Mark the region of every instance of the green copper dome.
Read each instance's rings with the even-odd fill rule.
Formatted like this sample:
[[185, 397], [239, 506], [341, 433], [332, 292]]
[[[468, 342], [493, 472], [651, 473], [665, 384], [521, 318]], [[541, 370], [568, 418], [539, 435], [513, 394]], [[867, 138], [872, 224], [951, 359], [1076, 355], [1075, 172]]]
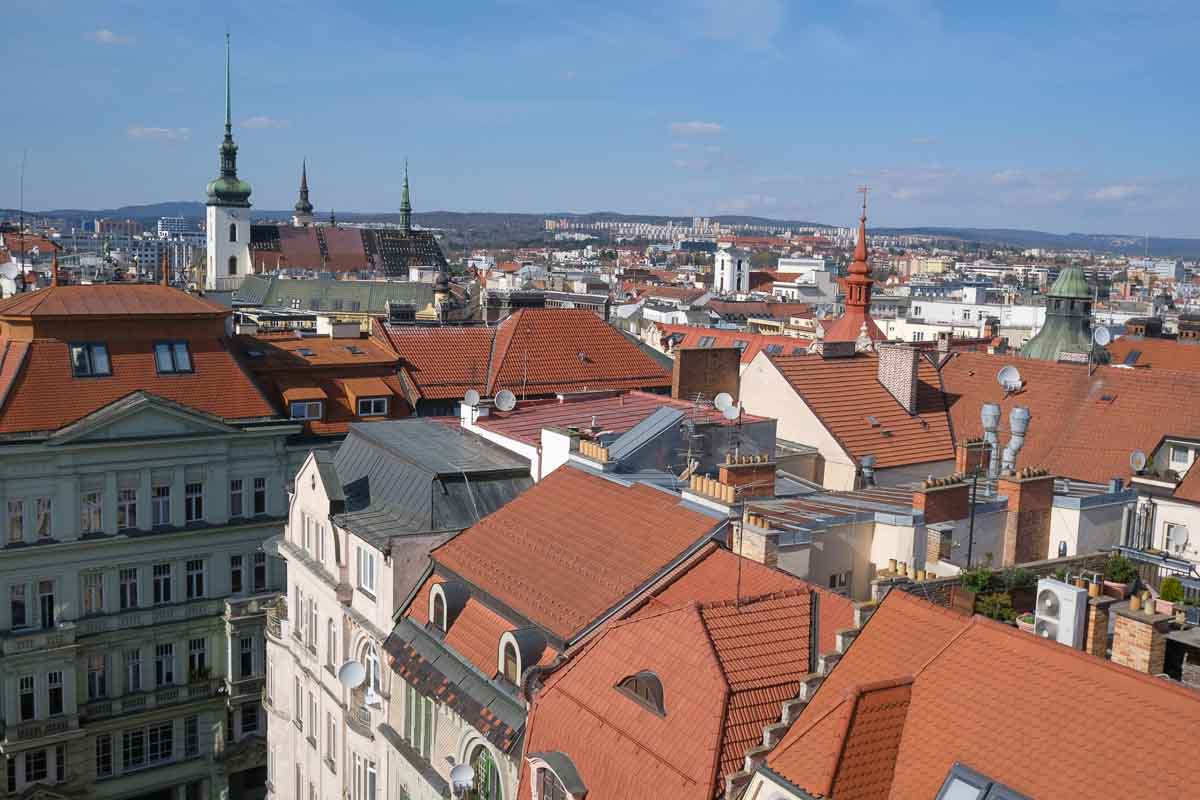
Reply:
[[1072, 360], [1092, 360], [1103, 362], [1108, 361], [1108, 352], [1102, 348], [1093, 348], [1091, 317], [1093, 296], [1083, 272], [1079, 267], [1068, 267], [1061, 272], [1046, 294], [1046, 318], [1044, 327], [1020, 349], [1020, 356], [1049, 361]]
[[229, 38], [227, 33], [226, 48], [226, 106], [224, 139], [219, 149], [220, 159], [220, 175], [207, 185], [207, 205], [245, 207], [250, 207], [249, 198], [252, 189], [249, 183], [238, 178], [236, 167], [237, 147], [232, 136], [230, 89], [230, 57]]
[[1091, 299], [1092, 294], [1083, 271], [1078, 267], [1068, 267], [1060, 272], [1057, 278], [1048, 291], [1047, 296], [1053, 297]]

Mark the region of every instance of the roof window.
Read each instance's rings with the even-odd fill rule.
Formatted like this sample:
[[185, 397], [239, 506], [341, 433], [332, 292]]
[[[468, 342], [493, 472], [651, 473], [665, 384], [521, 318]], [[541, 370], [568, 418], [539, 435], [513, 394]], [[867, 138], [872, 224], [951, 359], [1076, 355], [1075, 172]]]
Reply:
[[711, 336], [705, 336], [701, 337], [698, 343], [698, 347], [705, 348], [712, 347], [715, 341], [715, 337]]
[[102, 343], [72, 343], [70, 347], [72, 369], [74, 377], [91, 377], [111, 375], [111, 365], [106, 345]]
[[734, 347], [740, 350], [745, 350], [748, 346], [749, 342], [745, 340], [739, 340], [734, 340], [733, 345]]
[[664, 694], [661, 682], [654, 672], [644, 671], [625, 678], [617, 684], [617, 689], [648, 709], [661, 716], [665, 716]]
[[768, 355], [776, 355], [782, 352], [783, 346], [779, 344], [770, 344], [766, 346], [765, 350]]
[[187, 343], [179, 340], [174, 342], [159, 342], [154, 345], [155, 362], [157, 371], [160, 374], [189, 373], [193, 371], [192, 363]]
[[356, 345], [347, 345], [346, 348], [350, 354], [355, 355], [363, 355], [364, 351]]
[[956, 762], [952, 767], [944, 783], [936, 796], [936, 800], [1031, 800], [1026, 796], [1021, 794], [1000, 783], [993, 780], [960, 763]]
[[314, 356], [314, 351], [310, 348], [306, 347], [298, 348], [296, 352], [300, 355], [307, 358]]

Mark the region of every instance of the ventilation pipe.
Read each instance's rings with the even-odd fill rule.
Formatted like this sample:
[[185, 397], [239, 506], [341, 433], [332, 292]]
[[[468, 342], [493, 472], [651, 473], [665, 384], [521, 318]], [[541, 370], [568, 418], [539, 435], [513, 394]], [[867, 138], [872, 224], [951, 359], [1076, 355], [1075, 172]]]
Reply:
[[1016, 407], [1011, 411], [1009, 420], [1011, 435], [1008, 445], [1004, 449], [1002, 467], [1004, 471], [1014, 471], [1017, 455], [1023, 446], [1031, 415], [1027, 407]]
[[988, 471], [988, 477], [992, 479], [997, 478], [999, 473], [1000, 453], [998, 431], [1001, 414], [1001, 407], [995, 403], [986, 403], [982, 406], [981, 415], [982, 426], [984, 431], [984, 439], [990, 446], [990, 459]]

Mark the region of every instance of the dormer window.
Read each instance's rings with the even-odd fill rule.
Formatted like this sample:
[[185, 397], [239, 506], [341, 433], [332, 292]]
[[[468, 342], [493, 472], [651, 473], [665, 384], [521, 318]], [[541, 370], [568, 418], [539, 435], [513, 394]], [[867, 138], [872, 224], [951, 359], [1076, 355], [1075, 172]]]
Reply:
[[562, 783], [552, 770], [542, 767], [537, 770], [536, 782], [538, 800], [571, 800], [567, 793]]
[[505, 642], [503, 648], [502, 673], [505, 680], [514, 685], [518, 685], [520, 678], [520, 664], [519, 655], [516, 647], [513, 642]]
[[664, 694], [662, 685], [660, 680], [653, 672], [643, 671], [622, 680], [617, 686], [618, 690], [660, 716], [665, 716]]
[[362, 398], [357, 401], [358, 416], [362, 417], [375, 416], [386, 416], [388, 413], [388, 399], [384, 397], [378, 397], [374, 398]]
[[290, 418], [294, 420], [313, 420], [320, 421], [323, 417], [323, 403], [320, 401], [300, 401], [290, 403]]
[[438, 629], [445, 633], [447, 629], [446, 618], [446, 610], [445, 599], [441, 593], [434, 593], [432, 600], [432, 606], [431, 623]]
[[159, 342], [154, 345], [155, 361], [157, 372], [161, 374], [189, 373], [193, 371], [189, 350], [186, 342], [176, 341], [178, 342]]
[[70, 345], [70, 350], [73, 376], [78, 377], [111, 376], [111, 369], [109, 357], [106, 345], [102, 343], [75, 343]]

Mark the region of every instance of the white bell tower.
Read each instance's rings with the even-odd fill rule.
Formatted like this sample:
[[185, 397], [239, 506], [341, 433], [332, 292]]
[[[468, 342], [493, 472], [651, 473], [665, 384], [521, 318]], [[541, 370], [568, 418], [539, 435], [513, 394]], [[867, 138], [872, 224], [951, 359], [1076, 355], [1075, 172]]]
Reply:
[[249, 183], [238, 178], [236, 167], [237, 146], [232, 137], [230, 90], [230, 47], [228, 33], [226, 39], [226, 89], [225, 132], [220, 149], [220, 176], [207, 185], [207, 212], [206, 216], [207, 256], [204, 283], [204, 290], [215, 291], [233, 290], [239, 287], [244, 276], [251, 271], [249, 244], [250, 234], [249, 212], [251, 188]]

